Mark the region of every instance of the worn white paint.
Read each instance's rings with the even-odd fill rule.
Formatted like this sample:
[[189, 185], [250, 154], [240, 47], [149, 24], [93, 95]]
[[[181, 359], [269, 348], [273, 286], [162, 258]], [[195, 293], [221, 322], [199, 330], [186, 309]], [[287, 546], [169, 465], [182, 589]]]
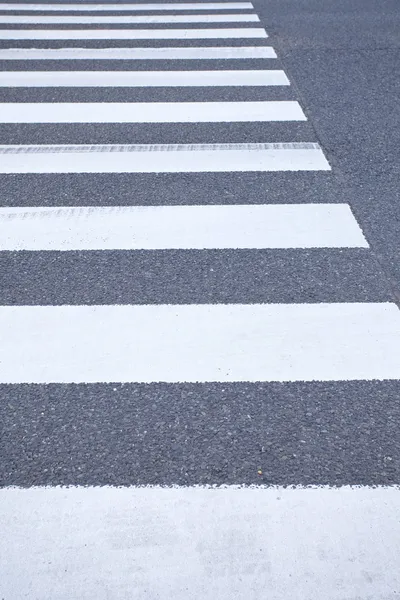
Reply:
[[[22, 48], [0, 49], [0, 60], [130, 60], [226, 60], [249, 59], [276, 59], [277, 55], [273, 48], [268, 46], [238, 47], [222, 47], [194, 47], [130, 48], [58, 48], [48, 49], [32, 48], [26, 49]], [[8, 72], [2, 72], [3, 75], [8, 74]]]
[[273, 143], [271, 144], [191, 144], [139, 145], [42, 145], [32, 146], [16, 145], [0, 146], [0, 173], [128, 173], [237, 172], [302, 171], [328, 171], [330, 167], [319, 145], [314, 143]]
[[124, 600], [128, 598], [190, 600], [334, 600], [353, 599], [394, 600], [400, 587], [399, 551], [400, 545], [400, 491], [396, 488], [370, 487], [314, 488], [157, 488], [68, 487], [63, 488], [0, 489], [0, 572], [0, 595], [7, 600], [39, 599], [64, 600]]
[[369, 247], [348, 205], [344, 204], [309, 204], [305, 205], [251, 205], [159, 206], [38, 208], [34, 207], [0, 208], [0, 251], [31, 250], [35, 251], [50, 250], [160, 249], [291, 248]]
[[226, 70], [202, 71], [196, 70], [194, 71], [12, 71], [0, 73], [0, 87], [188, 87], [255, 86], [284, 86], [291, 85], [283, 70]]
[[198, 29], [151, 29], [147, 30], [131, 29], [62, 29], [58, 30], [54, 29], [34, 29], [30, 30], [26, 29], [6, 29], [0, 30], [0, 39], [7, 40], [17, 39], [40, 40], [54, 40], [59, 39], [64, 40], [77, 39], [81, 40], [98, 39], [110, 40], [111, 39], [128, 39], [132, 40], [145, 39], [199, 39], [268, 38], [267, 34], [263, 28], [241, 28]]
[[190, 23], [208, 23], [241, 22], [259, 22], [260, 20], [256, 14], [237, 14], [213, 14], [209, 15], [205, 14], [169, 15], [159, 15], [133, 16], [121, 15], [117, 16], [113, 15], [103, 16], [50, 16], [0, 15], [0, 24], [64, 24], [110, 25], [113, 24], [167, 24]]
[[400, 379], [400, 311], [394, 303], [328, 303], [324, 304], [198, 305], [0, 306], [0, 383], [14, 384], [29, 383], [163, 382], [196, 382], [319, 381]]
[[114, 3], [110, 4], [104, 3], [99, 4], [91, 3], [58, 3], [54, 4], [24, 3], [0, 3], [0, 11], [33, 11], [48, 12], [53, 11], [60, 12], [65, 11], [88, 12], [108, 11], [113, 12], [119, 12], [126, 11], [130, 12], [147, 11], [174, 11], [193, 10], [197, 11], [208, 10], [252, 10], [253, 6], [251, 2], [196, 2], [192, 3], [124, 3]]
[[131, 103], [125, 102], [119, 103], [115, 102], [53, 103], [44, 102], [30, 103], [0, 103], [0, 123], [7, 123], [182, 123], [213, 122], [253, 122], [276, 121], [305, 121], [306, 117], [297, 101], [258, 101], [256, 102], [139, 102]]

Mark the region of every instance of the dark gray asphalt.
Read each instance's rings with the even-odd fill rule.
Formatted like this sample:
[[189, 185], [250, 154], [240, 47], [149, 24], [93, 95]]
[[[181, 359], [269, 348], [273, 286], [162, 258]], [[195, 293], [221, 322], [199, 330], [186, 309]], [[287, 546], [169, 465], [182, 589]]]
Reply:
[[[128, 125], [0, 125], [0, 144], [75, 143], [140, 143], [320, 141], [333, 169], [332, 173], [101, 175], [8, 175], [0, 177], [0, 201], [2, 206], [41, 206], [349, 202], [371, 245], [371, 250], [209, 251], [0, 253], [0, 304], [122, 303], [287, 302], [400, 301], [400, 129], [399, 124], [400, 8], [396, 0], [276, 0], [253, 3], [271, 38], [267, 40], [126, 41], [98, 42], [0, 41], [0, 47], [201, 46], [272, 45], [278, 53], [279, 61], [224, 61], [223, 68], [285, 68], [293, 89], [226, 88], [222, 89], [82, 90], [0, 90], [0, 102], [231, 100], [298, 99], [310, 122], [297, 124]], [[317, 383], [281, 384], [24, 385], [0, 386], [0, 485], [87, 484], [186, 484], [209, 483], [326, 484], [400, 484], [400, 382]], [[173, 61], [173, 67], [167, 63], [119, 61], [117, 69], [220, 68], [218, 61]], [[0, 67], [8, 70], [37, 68], [39, 63], [3, 61]], [[70, 69], [93, 69], [92, 61], [74, 61]], [[61, 69], [61, 62], [40, 61], [40, 69]], [[103, 61], [95, 68], [115, 70], [116, 61]]]
[[100, 126], [96, 124], [49, 125], [29, 124], [19, 125], [17, 130], [14, 125], [0, 125], [0, 138], [6, 144], [28, 144], [32, 143], [43, 144], [55, 143], [60, 144], [94, 144], [114, 143], [156, 144], [160, 138], [167, 144], [184, 143], [234, 143], [263, 141], [268, 138], [271, 142], [314, 141], [315, 136], [307, 123], [294, 123], [289, 130], [287, 124], [277, 123], [237, 123], [225, 125], [218, 123], [213, 124], [210, 132], [210, 124], [158, 124], [150, 126], [146, 124], [105, 124]]
[[[0, 406], [0, 419], [3, 424], [1, 484], [22, 486], [56, 484], [95, 485], [164, 484], [304, 484], [394, 484], [400, 481], [399, 445], [400, 385], [395, 382], [351, 382], [347, 383], [277, 384], [206, 384], [98, 385], [0, 386], [0, 392], [5, 401]], [[264, 475], [256, 473], [260, 467]]]
[[262, 17], [287, 74], [296, 87], [302, 103], [330, 160], [334, 159], [343, 176], [346, 186], [343, 190], [384, 269], [394, 281], [400, 299], [400, 204], [399, 199], [400, 175], [400, 7], [397, 0], [295, 0], [261, 2], [256, 0], [254, 5], [258, 14]]
[[2, 252], [2, 286], [0, 290], [0, 305], [44, 304], [144, 304], [157, 303], [170, 304], [193, 303], [248, 303], [250, 298], [253, 303], [274, 302], [290, 303], [335, 302], [383, 302], [392, 300], [390, 288], [369, 250], [361, 249], [319, 249], [297, 250], [209, 250], [127, 251], [46, 252]]
[[79, 206], [120, 205], [237, 204], [294, 203], [325, 202], [342, 203], [346, 201], [346, 197], [343, 179], [339, 176], [328, 173], [301, 172], [297, 173], [287, 173], [273, 172], [266, 175], [259, 173], [249, 173], [153, 174], [74, 174], [14, 175], [1, 175], [0, 180], [0, 198], [3, 206]]

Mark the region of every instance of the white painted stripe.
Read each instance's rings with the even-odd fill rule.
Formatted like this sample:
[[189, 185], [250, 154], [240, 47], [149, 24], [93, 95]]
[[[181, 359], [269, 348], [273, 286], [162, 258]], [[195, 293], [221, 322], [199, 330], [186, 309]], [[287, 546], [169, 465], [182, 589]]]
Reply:
[[106, 600], [108, 589], [113, 600], [124, 600], [132, 596], [143, 599], [158, 598], [180, 600], [232, 600], [247, 599], [289, 600], [394, 599], [400, 587], [399, 553], [400, 543], [400, 493], [397, 487], [286, 488], [278, 487], [225, 488], [91, 487], [26, 488], [5, 488], [0, 490], [0, 548], [3, 598], [15, 600], [34, 599], [70, 600], [79, 598]]
[[197, 15], [189, 14], [187, 15], [162, 15], [130, 16], [124, 15], [116, 16], [112, 15], [106, 16], [67, 16], [63, 15], [57, 16], [18, 16], [0, 15], [0, 24], [87, 24], [98, 24], [102, 25], [115, 24], [160, 24], [197, 23], [251, 22], [259, 22], [260, 20], [256, 14], [219, 14], [207, 15], [203, 14]]
[[194, 60], [225, 59], [229, 60], [244, 59], [274, 59], [278, 57], [272, 47], [256, 46], [254, 47], [217, 47], [145, 48], [74, 48], [49, 49], [29, 48], [0, 49], [0, 60], [168, 60], [174, 59], [183, 60]]
[[34, 207], [0, 208], [0, 250], [14, 251], [25, 250], [35, 251], [52, 250], [63, 251], [76, 250], [193, 249], [254, 248], [304, 248], [369, 247], [347, 204], [309, 204], [307, 205], [159, 206], [38, 208]]
[[0, 306], [0, 383], [13, 384], [29, 383], [162, 382], [222, 382], [371, 380], [400, 379], [400, 311], [394, 303], [336, 303], [328, 304], [200, 305]]
[[0, 123], [173, 123], [216, 122], [253, 122], [276, 121], [305, 121], [306, 117], [297, 101], [263, 101], [259, 102], [202, 102], [114, 103], [0, 103]]
[[147, 30], [131, 29], [79, 29], [75, 30], [69, 29], [60, 30], [52, 29], [46, 29], [42, 30], [36, 29], [31, 30], [23, 29], [12, 29], [0, 30], [0, 39], [22, 39], [37, 40], [41, 39], [48, 40], [63, 39], [61, 40], [78, 39], [82, 40], [95, 39], [184, 39], [231, 39], [236, 38], [240, 39], [251, 38], [268, 38], [267, 34], [263, 28], [220, 28], [216, 29], [151, 29]]
[[286, 86], [290, 83], [283, 70], [225, 70], [203, 71], [193, 71], [18, 71], [0, 72], [0, 87], [166, 87], [247, 86]]
[[229, 60], [242, 59], [275, 59], [277, 55], [272, 47], [256, 46], [254, 47], [217, 47], [145, 48], [73, 48], [48, 49], [28, 48], [0, 49], [0, 60], [129, 60], [169, 60], [173, 59], [192, 60], [225, 59]]
[[319, 145], [310, 143], [276, 143], [274, 144], [253, 144], [135, 145], [77, 145], [0, 146], [0, 173], [156, 173], [191, 172], [242, 172], [251, 171], [256, 172], [285, 171], [325, 171], [331, 169]]
[[251, 2], [198, 2], [193, 3], [142, 3], [132, 4], [128, 3], [124, 4], [115, 3], [111, 4], [88, 4], [74, 3], [70, 4], [62, 3], [52, 4], [0, 3], [0, 11], [35, 11], [48, 12], [53, 11], [60, 12], [65, 11], [88, 12], [108, 11], [115, 12], [130, 11], [128, 12], [149, 11], [167, 11], [194, 10], [198, 11], [205, 10], [252, 10], [253, 6]]

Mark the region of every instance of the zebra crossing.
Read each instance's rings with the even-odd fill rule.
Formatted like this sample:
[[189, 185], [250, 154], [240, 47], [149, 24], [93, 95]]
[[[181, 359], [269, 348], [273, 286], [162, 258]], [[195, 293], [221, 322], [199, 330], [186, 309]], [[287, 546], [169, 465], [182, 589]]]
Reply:
[[[278, 70], [266, 71], [255, 71], [225, 71], [221, 72], [215, 71], [152, 71], [132, 73], [128, 72], [73, 72], [69, 71], [53, 72], [21, 72], [6, 74], [2, 77], [1, 86], [6, 87], [133, 87], [167, 87], [242, 86], [276, 86], [289, 85], [289, 81], [283, 71]], [[215, 106], [214, 102], [212, 108], [214, 113]]]
[[[274, 49], [268, 46], [248, 47], [243, 46], [233, 47], [204, 47], [150, 48], [69, 48], [49, 49], [31, 48], [26, 50], [22, 49], [0, 49], [0, 60], [92, 60], [108, 60], [112, 59], [123, 60], [205, 60], [226, 59], [230, 60], [243, 59], [272, 59], [277, 58]], [[15, 78], [19, 77], [17, 72], [3, 72], [2, 77]], [[130, 77], [137, 76], [138, 72], [129, 73]], [[89, 72], [89, 76], [95, 77], [94, 72]], [[225, 76], [225, 71], [218, 74], [222, 77]], [[157, 76], [158, 72], [154, 70], [153, 75]], [[124, 77], [124, 72], [118, 74]], [[191, 76], [188, 70], [186, 75]], [[242, 75], [236, 71], [237, 76]], [[35, 71], [35, 76], [39, 75]]]
[[[384, 276], [337, 180], [335, 163], [323, 150], [269, 36], [251, 2], [163, 3], [0, 3], [0, 419], [4, 426], [0, 488], [0, 596], [6, 600], [24, 598], [244, 598], [320, 597], [335, 600], [338, 586], [343, 597], [387, 597], [400, 583], [394, 561], [400, 541], [398, 492], [389, 485], [394, 439], [376, 439], [370, 425], [383, 409], [378, 399], [395, 404], [400, 390], [400, 314]], [[386, 476], [363, 471], [368, 452], [381, 452]], [[350, 420], [359, 428], [359, 440], [348, 440]], [[355, 577], [348, 577], [349, 560], [355, 565]]]
[[165, 123], [240, 122], [292, 121], [305, 120], [305, 116], [297, 102], [286, 101], [278, 102], [271, 102], [221, 103], [211, 102], [206, 106], [202, 103], [197, 102], [189, 103], [107, 103], [106, 107], [95, 103], [44, 104], [19, 104], [13, 103], [0, 105], [3, 123], [60, 123], [67, 122], [90, 123]]
[[183, 40], [190, 39], [229, 39], [262, 38], [268, 37], [262, 28], [229, 28], [213, 29], [190, 29], [186, 30], [176, 29], [144, 29], [138, 30], [117, 29], [59, 30], [54, 29], [44, 30], [35, 29], [29, 30], [20, 30], [6, 29], [0, 30], [0, 40], [68, 40], [72, 39], [83, 40], [91, 39], [102, 40], [116, 39], [133, 40], [151, 40], [160, 39], [164, 40], [175, 39]]

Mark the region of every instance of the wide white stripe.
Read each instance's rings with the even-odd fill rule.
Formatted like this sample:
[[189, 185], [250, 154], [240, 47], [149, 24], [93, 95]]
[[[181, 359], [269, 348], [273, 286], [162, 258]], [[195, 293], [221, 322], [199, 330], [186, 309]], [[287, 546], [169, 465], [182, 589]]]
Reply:
[[336, 303], [331, 304], [211, 305], [15, 306], [0, 306], [0, 383], [17, 384], [21, 383], [170, 382], [218, 382], [374, 380], [400, 379], [400, 311], [394, 303]]
[[270, 144], [153, 145], [97, 145], [89, 146], [81, 145], [47, 146], [43, 145], [33, 146], [0, 146], [0, 173], [166, 173], [189, 172], [238, 172], [301, 171], [331, 170], [318, 144], [304, 143]]
[[260, 102], [202, 102], [114, 103], [0, 103], [0, 123], [173, 123], [216, 122], [252, 122], [275, 121], [303, 121], [307, 119], [297, 101], [262, 101]]
[[217, 29], [152, 29], [148, 30], [130, 29], [79, 29], [75, 30], [69, 29], [60, 30], [52, 29], [46, 29], [42, 30], [36, 29], [31, 30], [23, 29], [12, 29], [0, 30], [0, 39], [12, 40], [10, 39], [48, 40], [63, 39], [61, 40], [78, 39], [82, 40], [93, 39], [184, 39], [201, 39], [268, 38], [267, 34], [263, 28], [221, 28]]
[[275, 59], [277, 56], [273, 48], [264, 46], [244, 47], [222, 47], [217, 47], [145, 48], [70, 48], [50, 49], [28, 48], [0, 49], [0, 60], [165, 60], [176, 59], [180, 60], [239, 59]]
[[91, 4], [71, 3], [73, 4], [60, 3], [54, 4], [0, 3], [0, 11], [36, 11], [47, 12], [54, 11], [58, 12], [65, 11], [87, 12], [110, 11], [114, 12], [127, 11], [131, 12], [146, 11], [168, 11], [191, 10], [201, 11], [202, 10], [237, 10], [254, 9], [251, 2], [198, 2], [193, 3], [142, 3], [132, 4], [128, 3], [124, 4], [117, 3], [109, 4]]
[[40, 251], [45, 250], [150, 249], [294, 248], [369, 247], [348, 205], [344, 204], [309, 204], [305, 205], [239, 205], [107, 207], [19, 208], [0, 208], [0, 250], [27, 250]]
[[235, 600], [244, 599], [293, 600], [394, 599], [400, 586], [399, 552], [400, 544], [400, 491], [396, 488], [280, 488], [232, 488], [146, 488], [73, 487], [17, 489], [7, 488], [0, 490], [0, 543], [2, 596], [6, 599], [99, 600], [124, 600], [128, 598], [189, 600]]
[[237, 70], [199, 71], [194, 71], [28, 71], [0, 72], [0, 87], [153, 87], [234, 86], [285, 86], [290, 84], [283, 70]]
[[0, 15], [0, 24], [99, 24], [103, 25], [114, 24], [153, 24], [202, 23], [245, 22], [259, 22], [260, 20], [256, 14], [229, 14], [197, 15], [190, 14], [186, 15], [169, 15], [125, 16], [127, 15], [117, 16], [112, 15], [106, 16], [66, 16], [62, 15], [58, 16], [8, 16]]

